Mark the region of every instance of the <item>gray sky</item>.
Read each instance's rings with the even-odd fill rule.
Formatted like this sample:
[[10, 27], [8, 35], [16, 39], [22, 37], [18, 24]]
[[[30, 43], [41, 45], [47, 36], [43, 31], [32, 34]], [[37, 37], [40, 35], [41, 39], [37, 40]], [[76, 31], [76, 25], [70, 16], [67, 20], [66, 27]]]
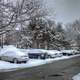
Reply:
[[[66, 23], [71, 22], [77, 19], [79, 19], [80, 15], [80, 0], [45, 0], [45, 3], [48, 8], [50, 12], [51, 18], [55, 17], [56, 21], [57, 21], [61, 22], [65, 24]], [[55, 16], [54, 14], [55, 11]]]

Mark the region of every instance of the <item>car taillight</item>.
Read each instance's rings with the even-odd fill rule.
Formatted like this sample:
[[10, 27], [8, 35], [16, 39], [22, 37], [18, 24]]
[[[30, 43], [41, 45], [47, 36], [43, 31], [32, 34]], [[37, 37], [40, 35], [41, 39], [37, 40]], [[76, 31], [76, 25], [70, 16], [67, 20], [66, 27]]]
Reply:
[[20, 56], [23, 57], [29, 57], [27, 56]]
[[57, 53], [54, 54], [57, 55]]

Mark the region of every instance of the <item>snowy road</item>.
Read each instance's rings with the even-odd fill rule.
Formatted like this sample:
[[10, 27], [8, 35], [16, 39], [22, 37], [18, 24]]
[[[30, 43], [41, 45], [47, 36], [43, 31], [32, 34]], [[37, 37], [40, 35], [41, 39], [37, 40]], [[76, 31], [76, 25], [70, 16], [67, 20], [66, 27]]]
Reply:
[[[7, 66], [4, 64], [5, 65], [5, 69], [6, 68], [10, 67], [10, 69], [11, 70], [13, 70], [15, 67], [15, 69], [19, 69], [19, 70], [7, 72], [0, 72], [0, 80], [71, 80], [72, 76], [80, 72], [80, 55], [78, 56], [68, 57], [58, 58], [50, 60], [38, 60], [37, 62], [35, 59], [33, 63], [31, 59], [30, 62], [25, 64], [15, 64], [5, 63], [7, 64], [11, 64]], [[2, 71], [5, 70], [1, 68], [0, 70]], [[2, 65], [0, 61], [0, 66]], [[9, 66], [13, 66], [11, 67]], [[23, 69], [20, 69], [21, 68]], [[69, 79], [66, 79], [67, 78]]]

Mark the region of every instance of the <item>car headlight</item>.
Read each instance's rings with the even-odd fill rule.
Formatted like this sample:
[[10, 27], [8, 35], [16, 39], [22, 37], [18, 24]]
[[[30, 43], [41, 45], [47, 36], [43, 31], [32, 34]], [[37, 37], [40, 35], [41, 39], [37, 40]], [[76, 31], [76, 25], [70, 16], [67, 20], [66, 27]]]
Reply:
[[40, 55], [43, 57], [44, 57], [44, 54]]

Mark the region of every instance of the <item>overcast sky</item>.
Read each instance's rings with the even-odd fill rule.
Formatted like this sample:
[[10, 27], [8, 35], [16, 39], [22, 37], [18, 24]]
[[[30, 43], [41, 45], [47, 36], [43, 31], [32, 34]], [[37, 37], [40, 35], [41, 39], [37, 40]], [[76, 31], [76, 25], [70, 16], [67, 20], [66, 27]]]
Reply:
[[[61, 22], [65, 24], [66, 23], [71, 22], [77, 19], [79, 19], [80, 15], [80, 0], [45, 0], [45, 3], [50, 11], [51, 17], [51, 18], [55, 17], [56, 21], [57, 21]], [[55, 11], [55, 16], [54, 14]]]

